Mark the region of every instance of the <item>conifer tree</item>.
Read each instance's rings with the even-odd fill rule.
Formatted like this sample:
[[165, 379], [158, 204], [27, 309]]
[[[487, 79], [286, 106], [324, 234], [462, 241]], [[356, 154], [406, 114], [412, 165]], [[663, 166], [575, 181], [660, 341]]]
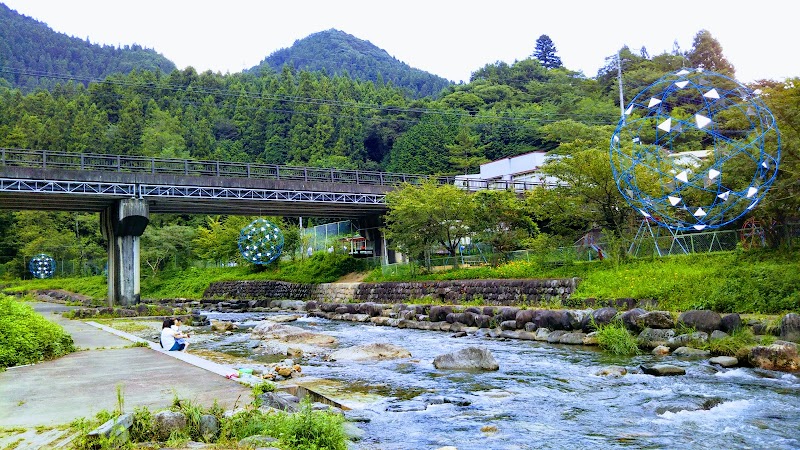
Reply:
[[562, 61], [556, 54], [557, 50], [553, 42], [549, 36], [542, 34], [537, 40], [534, 52], [532, 56], [540, 62], [546, 68], [550, 69], [562, 67]]

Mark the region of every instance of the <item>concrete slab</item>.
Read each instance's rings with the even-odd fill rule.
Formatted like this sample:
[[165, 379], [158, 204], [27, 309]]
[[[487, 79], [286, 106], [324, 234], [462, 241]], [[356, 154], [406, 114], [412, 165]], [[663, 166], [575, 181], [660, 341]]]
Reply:
[[102, 410], [114, 410], [117, 406], [116, 386], [121, 386], [124, 399], [124, 411], [131, 411], [139, 405], [157, 409], [168, 407], [176, 396], [210, 407], [215, 400], [226, 409], [252, 401], [250, 387], [226, 378], [230, 369], [190, 354], [179, 352], [165, 352], [144, 347], [130, 347], [131, 341], [83, 322], [65, 319], [52, 313], [57, 307], [34, 303], [35, 310], [44, 312], [45, 317], [59, 323], [72, 335], [79, 347], [86, 349], [55, 360], [27, 366], [11, 368], [0, 374], [0, 427], [27, 427], [61, 425], [82, 417], [90, 417]]

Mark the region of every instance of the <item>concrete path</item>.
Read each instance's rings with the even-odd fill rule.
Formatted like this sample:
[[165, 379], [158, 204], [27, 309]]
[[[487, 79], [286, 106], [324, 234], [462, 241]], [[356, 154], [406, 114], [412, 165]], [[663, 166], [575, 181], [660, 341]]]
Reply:
[[[58, 359], [27, 366], [12, 368], [0, 373], [0, 427], [20, 427], [25, 428], [66, 424], [80, 417], [91, 417], [101, 410], [113, 411], [117, 406], [117, 386], [121, 388], [124, 399], [124, 411], [131, 412], [138, 406], [160, 409], [170, 406], [174, 398], [187, 399], [205, 406], [211, 406], [215, 400], [225, 409], [249, 403], [252, 399], [250, 387], [226, 378], [233, 371], [223, 366], [183, 352], [164, 352], [156, 345], [149, 347], [132, 347], [140, 338], [89, 322], [65, 319], [59, 313], [69, 308], [62, 305], [43, 303], [29, 303], [47, 319], [58, 323], [73, 337], [76, 346], [81, 350]], [[4, 448], [6, 439], [0, 435], [0, 448]]]

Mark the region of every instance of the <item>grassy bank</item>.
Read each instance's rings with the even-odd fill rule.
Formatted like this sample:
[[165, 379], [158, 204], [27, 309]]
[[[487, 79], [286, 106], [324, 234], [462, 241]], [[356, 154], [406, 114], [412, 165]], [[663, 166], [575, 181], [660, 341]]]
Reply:
[[0, 295], [0, 372], [8, 367], [35, 363], [45, 360], [54, 359], [76, 350], [71, 336], [64, 331], [62, 327], [55, 323], [49, 321], [34, 311], [31, 307], [8, 296]]
[[[515, 261], [495, 267], [466, 267], [431, 273], [409, 273], [407, 266], [401, 267], [400, 273], [384, 275], [379, 268], [370, 273], [365, 281], [393, 281], [516, 278], [566, 278], [577, 277], [581, 279], [573, 299], [597, 298], [602, 299], [629, 298], [658, 300], [660, 308], [675, 311], [694, 309], [709, 309], [725, 312], [776, 314], [800, 309], [800, 254], [762, 250], [744, 252], [738, 251], [613, 261], [574, 262], [558, 266], [541, 264], [533, 261]], [[350, 272], [362, 270], [359, 261], [340, 255], [319, 254], [307, 260], [292, 263], [284, 262], [279, 267], [261, 271], [251, 267], [217, 268], [204, 269], [196, 268], [166, 272], [142, 280], [142, 298], [199, 298], [210, 283], [217, 281], [244, 280], [279, 280], [303, 283], [331, 282]], [[101, 298], [106, 295], [105, 280], [102, 276], [76, 279], [55, 279], [8, 282], [10, 290], [63, 289]]]

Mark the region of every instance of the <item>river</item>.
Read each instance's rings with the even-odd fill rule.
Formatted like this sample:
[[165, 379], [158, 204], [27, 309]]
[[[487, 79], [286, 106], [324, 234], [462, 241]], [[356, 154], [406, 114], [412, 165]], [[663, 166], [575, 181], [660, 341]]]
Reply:
[[[305, 384], [356, 410], [371, 421], [358, 424], [367, 434], [357, 447], [363, 449], [433, 449], [450, 445], [462, 450], [525, 449], [642, 448], [646, 449], [679, 448], [716, 449], [725, 448], [800, 449], [800, 379], [798, 375], [745, 368], [722, 369], [709, 365], [707, 361], [645, 355], [629, 358], [611, 357], [592, 347], [556, 345], [532, 341], [490, 339], [482, 336], [450, 337], [451, 333], [393, 328], [305, 317], [290, 324], [337, 337], [339, 348], [375, 342], [389, 342], [410, 350], [412, 359], [375, 362], [328, 362], [313, 356], [301, 360]], [[475, 345], [487, 347], [501, 366], [494, 372], [454, 372], [434, 369], [432, 362], [436, 355]], [[212, 319], [232, 320], [243, 325], [242, 332], [197, 344], [196, 348], [211, 348], [241, 355], [249, 352], [247, 328], [270, 314], [206, 313]], [[639, 365], [665, 362], [686, 368], [686, 376], [658, 377], [637, 373]], [[599, 369], [613, 364], [626, 367], [630, 373], [619, 378], [595, 376]]]

